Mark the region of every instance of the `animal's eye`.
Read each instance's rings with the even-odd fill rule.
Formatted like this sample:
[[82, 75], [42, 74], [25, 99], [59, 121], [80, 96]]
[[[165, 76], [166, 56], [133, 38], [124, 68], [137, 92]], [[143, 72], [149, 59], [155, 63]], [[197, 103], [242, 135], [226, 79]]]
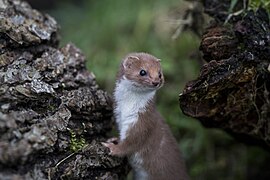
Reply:
[[144, 76], [148, 73], [144, 70], [141, 70], [140, 73], [141, 76]]

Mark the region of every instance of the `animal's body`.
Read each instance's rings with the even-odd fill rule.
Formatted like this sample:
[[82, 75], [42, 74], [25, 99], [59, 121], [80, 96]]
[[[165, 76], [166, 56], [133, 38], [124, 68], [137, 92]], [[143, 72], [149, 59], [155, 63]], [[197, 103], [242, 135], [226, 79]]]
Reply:
[[154, 98], [156, 91], [164, 84], [164, 79], [159, 60], [155, 57], [149, 54], [143, 53], [131, 53], [124, 58], [120, 66], [120, 69], [118, 73], [116, 85], [114, 93], [115, 107], [114, 112], [119, 131], [120, 137], [119, 143], [115, 144], [109, 141], [103, 144], [109, 148], [111, 155], [120, 156], [127, 156], [134, 171], [134, 179], [139, 180], [184, 180], [188, 179], [185, 166], [179, 150], [178, 145], [169, 128], [155, 106]]

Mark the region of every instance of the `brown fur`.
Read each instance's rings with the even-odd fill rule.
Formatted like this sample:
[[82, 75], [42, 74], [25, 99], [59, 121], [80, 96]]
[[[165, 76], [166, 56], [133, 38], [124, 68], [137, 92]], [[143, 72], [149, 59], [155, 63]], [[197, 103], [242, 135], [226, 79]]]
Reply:
[[[135, 124], [128, 129], [126, 138], [117, 144], [110, 143], [104, 144], [111, 149], [110, 150], [112, 155], [121, 156], [126, 156], [130, 157], [136, 153], [139, 154], [143, 162], [143, 168], [147, 172], [149, 180], [187, 180], [188, 178], [186, 171], [185, 165], [183, 161], [176, 141], [164, 120], [156, 109], [154, 101], [152, 99], [145, 108], [147, 110], [139, 114], [139, 119]], [[164, 79], [161, 70], [160, 64], [154, 56], [143, 53], [134, 53], [127, 56], [122, 62], [118, 76], [118, 80], [125, 75], [127, 79], [135, 81], [144, 86], [151, 86], [151, 81], [159, 81], [159, 86], [162, 86]], [[138, 76], [138, 71], [143, 68], [149, 72], [149, 77], [147, 78]]]

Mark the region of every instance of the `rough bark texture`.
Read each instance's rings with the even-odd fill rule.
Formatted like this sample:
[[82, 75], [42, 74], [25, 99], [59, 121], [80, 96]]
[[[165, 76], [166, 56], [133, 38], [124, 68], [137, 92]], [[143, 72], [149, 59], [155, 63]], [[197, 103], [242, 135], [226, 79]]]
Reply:
[[[218, 1], [210, 1], [213, 3], [204, 4], [207, 13], [216, 19], [206, 30], [202, 38], [200, 50], [201, 48], [204, 58], [208, 62], [202, 68], [199, 77], [195, 80], [188, 83], [180, 97], [180, 106], [184, 114], [198, 119], [207, 127], [212, 127], [221, 128], [227, 131], [244, 142], [263, 146], [270, 150], [270, 52], [270, 28], [268, 15], [266, 11], [261, 8], [256, 11], [250, 10], [230, 18], [228, 23], [224, 23], [228, 14], [221, 13], [228, 11], [228, 2], [224, 1], [223, 4]], [[225, 8], [223, 11], [213, 7]], [[216, 6], [212, 5], [216, 2]]]
[[85, 57], [73, 44], [67, 44], [62, 48], [58, 48], [58, 26], [55, 20], [49, 16], [32, 9], [27, 3], [16, 0], [0, 0], [0, 176], [0, 180], [11, 179], [86, 179], [123, 179], [127, 173], [127, 165], [126, 160], [108, 156], [108, 150], [99, 143], [106, 139], [106, 133], [112, 128], [112, 103], [107, 93], [99, 89], [93, 74], [87, 71], [85, 65]]

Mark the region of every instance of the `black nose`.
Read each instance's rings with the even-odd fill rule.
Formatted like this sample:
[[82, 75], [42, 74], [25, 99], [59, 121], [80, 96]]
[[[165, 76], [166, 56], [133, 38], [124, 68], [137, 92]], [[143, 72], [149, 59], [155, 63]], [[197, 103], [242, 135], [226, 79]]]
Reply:
[[159, 84], [159, 82], [153, 82], [151, 83], [155, 86], [158, 86]]

